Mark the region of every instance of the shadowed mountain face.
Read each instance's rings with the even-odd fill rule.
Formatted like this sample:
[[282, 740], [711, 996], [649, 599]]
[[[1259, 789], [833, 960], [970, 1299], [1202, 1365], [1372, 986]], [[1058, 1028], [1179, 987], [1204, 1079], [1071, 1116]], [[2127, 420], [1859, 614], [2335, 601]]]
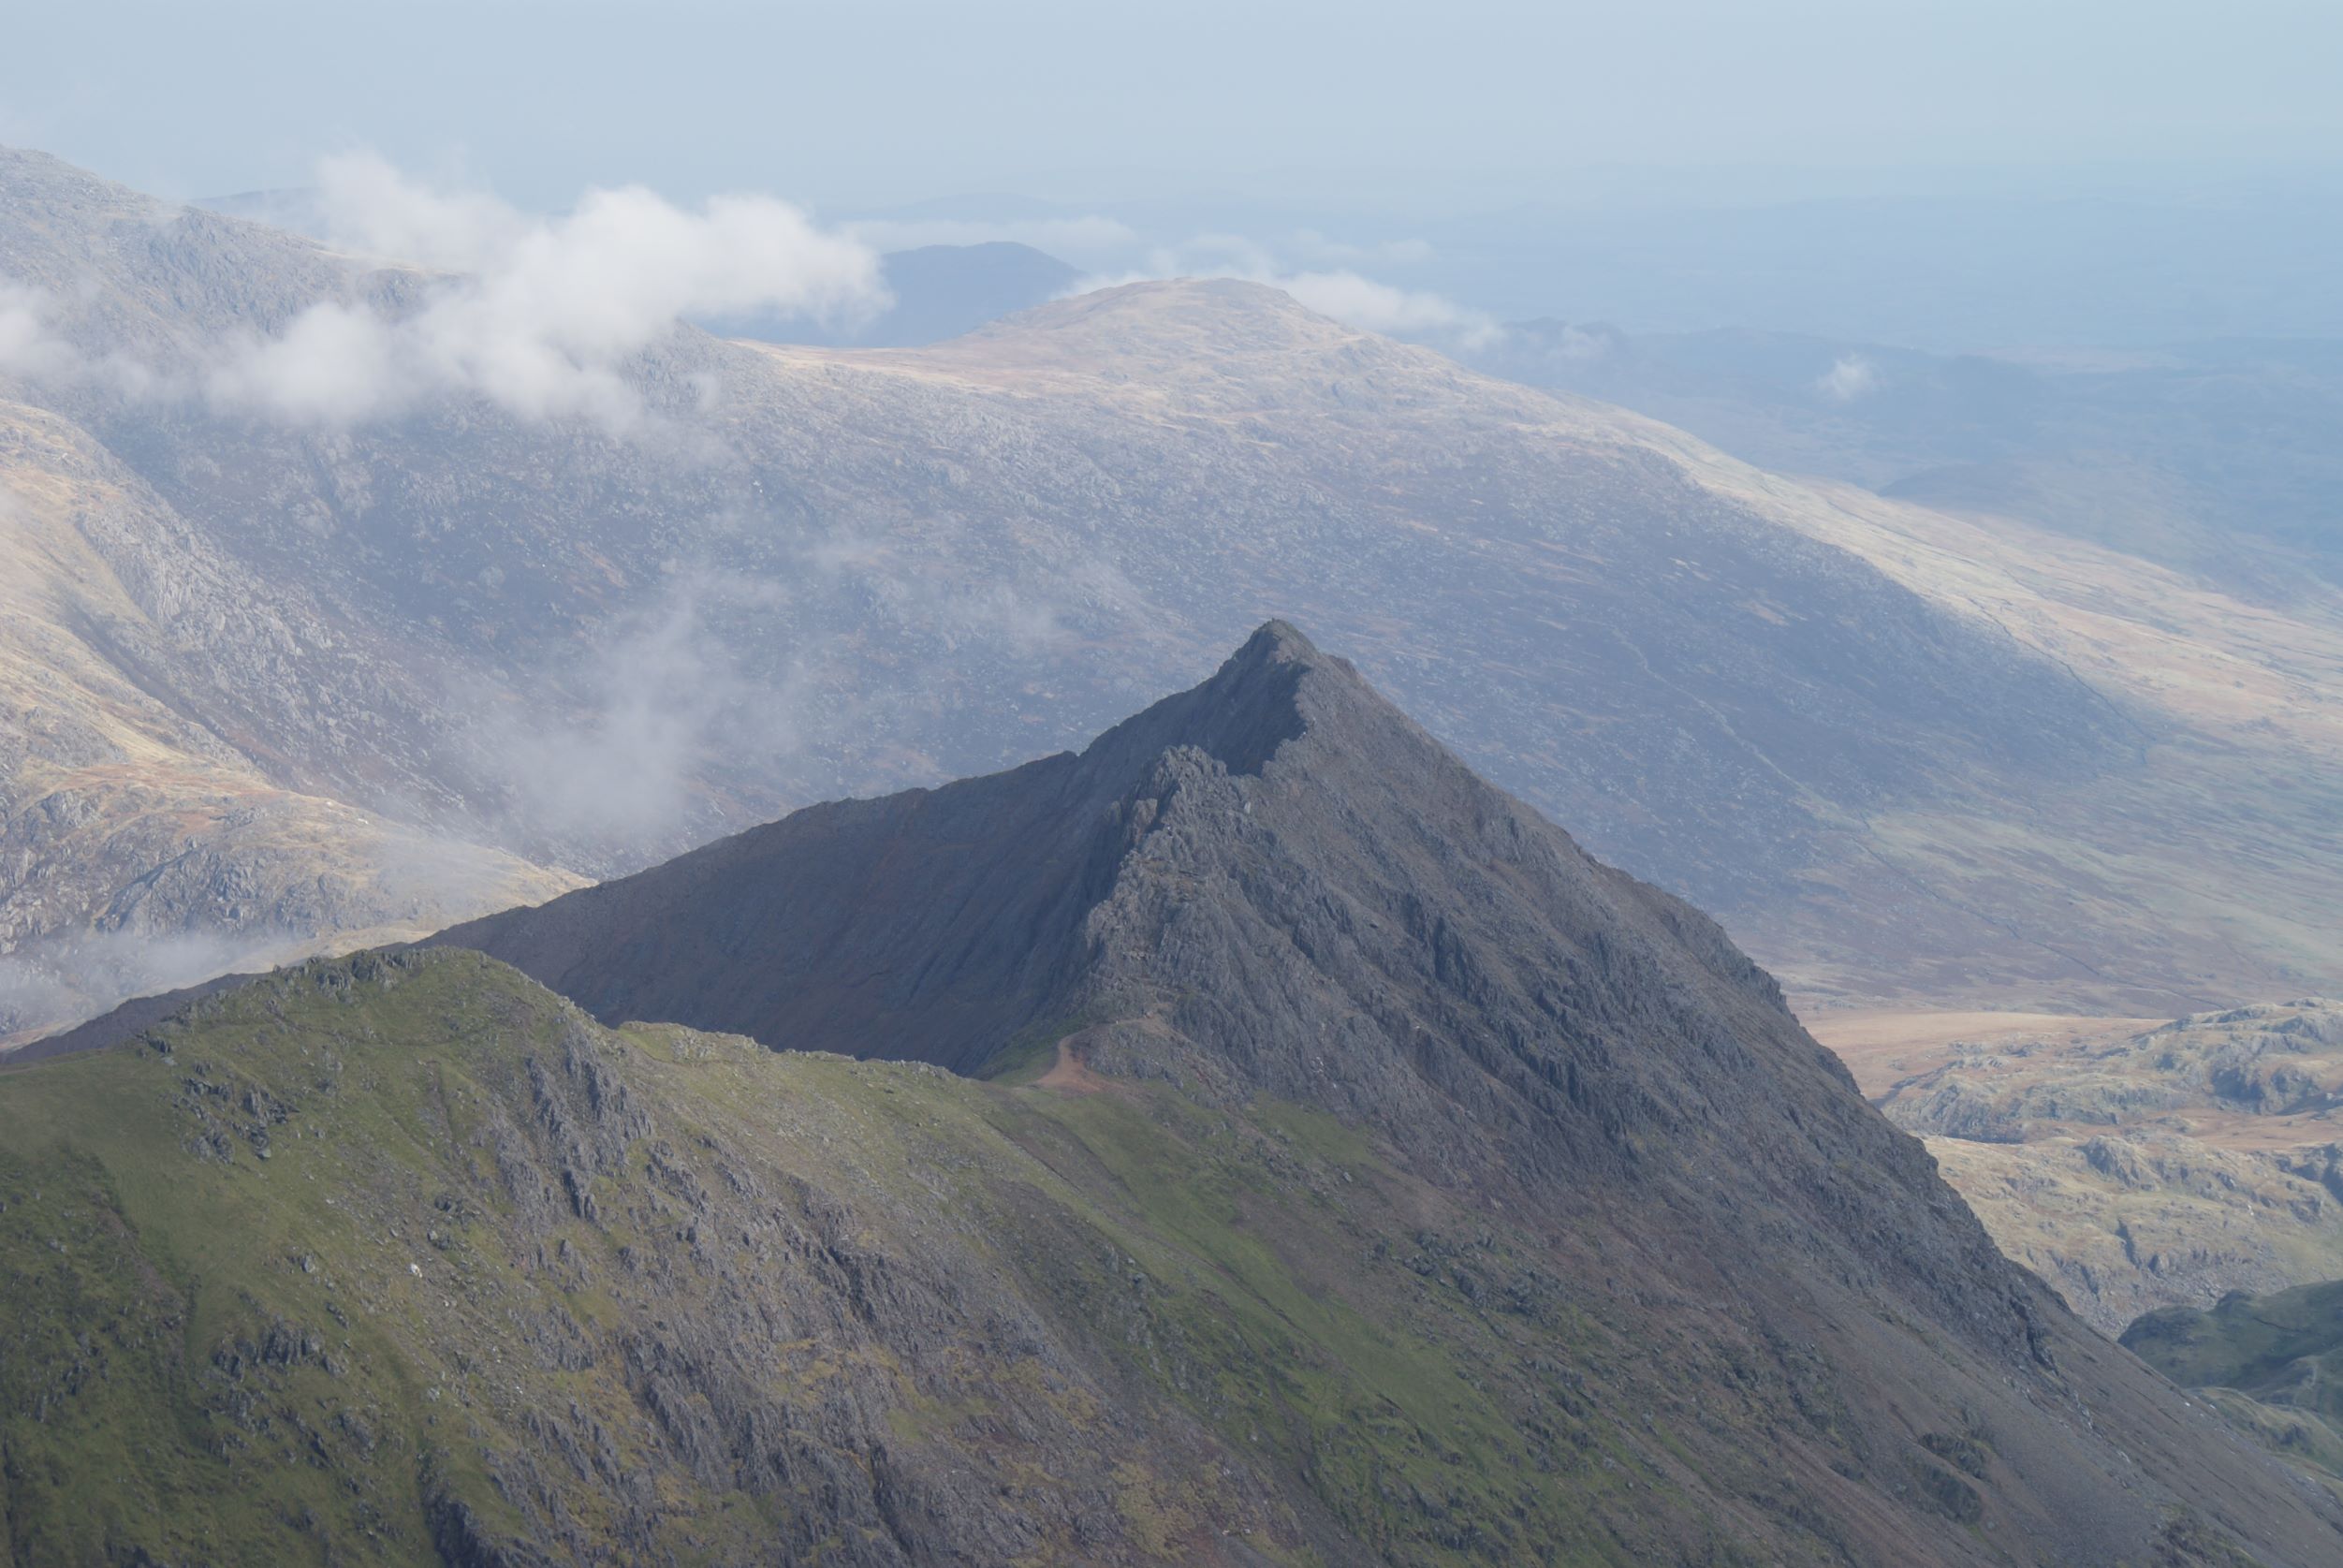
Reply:
[[[1731, 1320], [1747, 1331], [1810, 1334], [1855, 1472], [1890, 1493], [1883, 1456], [1919, 1438], [1917, 1409], [1988, 1443], [2028, 1500], [1992, 1490], [1985, 1517], [2035, 1518], [2046, 1561], [2116, 1561], [2126, 1553], [2058, 1519], [2127, 1531], [2129, 1461], [2053, 1459], [2099, 1449], [2045, 1411], [2079, 1399], [2106, 1436], [2119, 1428], [2152, 1444], [2174, 1406], [2029, 1277], [2003, 1262], [1915, 1142], [1892, 1129], [1783, 1009], [1776, 987], [1698, 913], [1587, 858], [1564, 833], [1474, 776], [1338, 662], [1272, 623], [1207, 682], [1110, 730], [1084, 752], [930, 791], [811, 809], [644, 873], [444, 933], [514, 964], [609, 1020], [658, 1017], [797, 1046], [934, 1062], [966, 1072], [1056, 1061], [1058, 1078], [1169, 1083], [1232, 1112], [1267, 1094], [1371, 1128], [1411, 1173], [1602, 1256], [1611, 1282], [1696, 1338]], [[1962, 1560], [1970, 1547], [1915, 1519], [1908, 1544], [1875, 1560]]]
[[747, 1034], [780, 1048], [886, 1054], [974, 1073], [1009, 1039], [1039, 1022], [1076, 1016], [1093, 1001], [1086, 921], [1111, 887], [1128, 842], [1154, 821], [1145, 795], [1172, 788], [1165, 757], [1193, 750], [1229, 773], [1256, 775], [1279, 744], [1299, 733], [1297, 635], [1278, 625], [1262, 631], [1215, 679], [1112, 730], [1080, 755], [1062, 755], [1002, 774], [874, 800], [826, 803], [574, 898], [457, 927], [432, 941], [489, 951], [609, 1019], [657, 1018]]
[[[1564, 833], [1474, 775], [1357, 677], [1282, 623], [1270, 623], [1202, 686], [1161, 702], [1074, 754], [930, 791], [817, 806], [633, 876], [455, 928], [432, 940], [496, 956], [612, 1023], [654, 1019], [749, 1035], [770, 1046], [931, 1062], [967, 1075], [993, 1066], [1004, 1049], [1065, 1048], [1091, 1068], [1126, 1076], [1170, 1075], [1225, 1104], [1265, 1092], [1377, 1126], [1443, 1178], [1530, 1187], [1590, 1170], [1688, 1180], [1733, 1149], [1795, 1206], [1872, 1180], [1938, 1192], [1916, 1143], [1891, 1131], [1782, 1008], [1779, 990], [1702, 915], [1587, 857]], [[1959, 1225], [1883, 1224], [1883, 1236], [1958, 1236], [1957, 1247], [1901, 1259], [1895, 1270], [1949, 1291], [2010, 1279], [1964, 1213]], [[2020, 1290], [1964, 1314], [2020, 1346], [2033, 1334], [2033, 1295]], [[1830, 1177], [1769, 1130], [1806, 1122], [1867, 1176]]]
[[1140, 285], [1057, 302], [927, 350], [845, 350], [728, 343], [680, 328], [626, 367], [638, 422], [526, 418], [459, 390], [366, 418], [276, 418], [216, 395], [221, 346], [277, 335], [319, 300], [400, 320], [445, 280], [354, 260], [227, 215], [169, 209], [30, 154], [0, 157], [0, 271], [37, 288], [67, 371], [0, 373], [0, 535], [23, 565], [0, 577], [8, 770], [0, 779], [0, 1034], [53, 1023], [184, 974], [120, 976], [73, 945], [95, 931], [132, 956], [190, 931], [260, 948], [416, 930], [656, 860], [811, 800], [932, 784], [1082, 741], [1150, 693], [1192, 681], [1267, 614], [1318, 627], [1482, 772], [1576, 828], [1603, 856], [1709, 908], [1808, 991], [2106, 1003], [2160, 1014], [2239, 996], [2343, 988], [2343, 884], [2325, 755], [2343, 720], [2321, 707], [2343, 634], [2255, 621], [2252, 645], [2200, 643], [2206, 608], [2107, 569], [2072, 591], [2037, 588], [2030, 553], [1982, 582], [1896, 532], [1928, 513], [1766, 477], [1647, 419], [1497, 381], [1309, 314], [1277, 291], [1231, 282]]
[[2208, 1311], [2174, 1307], [2145, 1314], [2127, 1328], [2122, 1341], [2184, 1385], [2226, 1387], [2254, 1395], [2270, 1403], [2289, 1403], [2343, 1425], [2343, 1383], [2335, 1374], [2343, 1369], [2343, 1282], [2326, 1282], [2258, 1297], [2242, 1292], [2232, 1293]]
[[[1465, 768], [1340, 662], [1273, 622], [1212, 677], [1068, 755], [927, 792], [813, 808], [641, 874], [446, 933], [439, 945], [309, 967], [209, 998], [121, 1044], [0, 1076], [0, 1253], [37, 1271], [32, 1326], [0, 1349], [7, 1441], [47, 1444], [5, 1516], [26, 1542], [330, 1539], [370, 1556], [419, 1541], [459, 1562], [815, 1552], [872, 1566], [973, 1561], [1431, 1562], [2322, 1563], [2343, 1541], [2343, 1512], [2292, 1492], [2282, 1471], [2097, 1335], [1998, 1253], [1914, 1141], [1888, 1126], [1715, 926], [1674, 899], [1588, 859], [1565, 834]], [[124, 1351], [103, 1384], [59, 1385], [43, 1352], [78, 1316], [115, 1324], [124, 1345], [193, 1344], [208, 1370]], [[77, 1505], [68, 1457], [145, 1446], [152, 1502]], [[167, 1262], [197, 1305], [161, 1327], [135, 1281]], [[611, 1031], [493, 960], [498, 955], [612, 1018], [676, 1016]], [[684, 1023], [916, 1065], [770, 1051]], [[300, 1509], [315, 1454], [343, 1481]], [[366, 1437], [315, 1417], [338, 1400]]]

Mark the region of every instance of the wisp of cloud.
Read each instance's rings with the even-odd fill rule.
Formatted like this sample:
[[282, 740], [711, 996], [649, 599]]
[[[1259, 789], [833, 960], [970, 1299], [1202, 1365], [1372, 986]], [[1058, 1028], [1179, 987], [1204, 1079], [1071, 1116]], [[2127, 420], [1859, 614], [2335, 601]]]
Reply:
[[640, 419], [643, 405], [623, 373], [688, 316], [762, 309], [833, 320], [878, 311], [887, 302], [876, 251], [857, 239], [819, 228], [801, 210], [766, 196], [725, 196], [686, 211], [640, 187], [591, 190], [567, 215], [548, 220], [522, 213], [486, 193], [444, 193], [420, 185], [371, 154], [330, 158], [320, 166], [321, 207], [331, 241], [347, 251], [422, 269], [419, 300], [398, 308], [379, 301], [322, 301], [300, 313], [282, 333], [232, 345], [210, 373], [205, 390], [216, 406], [293, 424], [338, 426], [399, 416], [437, 398], [474, 396], [525, 419], [579, 418], [622, 430]]
[[[1228, 277], [1281, 288], [1311, 309], [1364, 330], [1473, 350], [1490, 347], [1504, 336], [1496, 319], [1432, 292], [1404, 288], [1370, 278], [1349, 267], [1296, 269], [1265, 246], [1240, 235], [1207, 234], [1152, 252], [1145, 266], [1115, 276], [1093, 276], [1083, 280], [1073, 292], [1087, 292], [1125, 283], [1180, 277]], [[1337, 254], [1331, 243], [1306, 231], [1296, 239], [1308, 242], [1321, 256]], [[1382, 252], [1384, 260], [1417, 253], [1403, 244]]]
[[22, 376], [33, 380], [52, 379], [70, 373], [78, 360], [73, 349], [51, 330], [46, 315], [47, 297], [40, 291], [0, 276], [0, 374]]
[[1876, 367], [1864, 356], [1851, 353], [1839, 356], [1816, 383], [1817, 389], [1832, 402], [1852, 403], [1867, 395], [1877, 389], [1880, 378]]

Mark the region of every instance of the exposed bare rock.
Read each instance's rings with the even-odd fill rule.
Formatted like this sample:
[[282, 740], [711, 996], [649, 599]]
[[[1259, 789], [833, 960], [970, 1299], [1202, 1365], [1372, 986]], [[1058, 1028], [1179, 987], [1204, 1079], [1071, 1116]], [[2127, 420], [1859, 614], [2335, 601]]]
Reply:
[[[1311, 1106], [1371, 1134], [1415, 1180], [1549, 1237], [1558, 1279], [1591, 1270], [1699, 1357], [1724, 1342], [1765, 1343], [1760, 1377], [1799, 1379], [1843, 1443], [1829, 1467], [1889, 1512], [1858, 1559], [2117, 1561], [2152, 1552], [2166, 1516], [2141, 1504], [2201, 1463], [2236, 1464], [2208, 1413], [2189, 1411], [1999, 1254], [1920, 1148], [1865, 1104], [1845, 1070], [1794, 1024], [1774, 982], [1687, 905], [1589, 859], [1565, 834], [1467, 769], [1340, 662], [1273, 622], [1208, 681], [1108, 731], [1085, 751], [932, 791], [813, 808], [647, 872], [443, 934], [514, 963], [609, 1020], [654, 1018], [749, 1034], [779, 1048], [842, 1049], [1016, 1077], [1077, 1053], [1093, 1092], [1169, 1092], [1232, 1119], [1267, 1101]], [[1401, 1255], [1412, 1273], [1451, 1280], [1467, 1299], [1521, 1290], [1435, 1237]], [[2273, 1553], [2332, 1551], [2333, 1524]]]
[[2056, 1285], [2084, 1317], [2112, 1335], [2151, 1309], [2210, 1306], [2233, 1291], [2265, 1293], [2343, 1276], [2343, 1164], [2338, 1163], [2337, 1090], [2343, 1090], [2343, 1004], [2313, 998], [2205, 1012], [2111, 1039], [2046, 1035], [1951, 1047], [1948, 1062], [1893, 1084], [1880, 1100], [1890, 1120], [1927, 1139], [1946, 1176], [1983, 1218], [2002, 1249]]

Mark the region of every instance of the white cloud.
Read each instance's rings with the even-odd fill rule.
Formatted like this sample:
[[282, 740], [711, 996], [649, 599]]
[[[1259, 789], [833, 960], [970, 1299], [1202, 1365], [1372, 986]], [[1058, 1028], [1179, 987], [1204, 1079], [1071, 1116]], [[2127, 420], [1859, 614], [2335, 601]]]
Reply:
[[320, 169], [320, 209], [333, 242], [347, 249], [413, 261], [432, 272], [417, 303], [397, 311], [367, 304], [324, 301], [300, 314], [283, 333], [233, 345], [211, 373], [207, 391], [217, 405], [298, 424], [343, 425], [399, 415], [437, 397], [476, 395], [524, 418], [584, 418], [619, 429], [638, 419], [642, 405], [623, 375], [629, 362], [688, 316], [765, 309], [832, 319], [877, 310], [886, 301], [875, 251], [854, 238], [820, 229], [798, 208], [765, 197], [722, 196], [691, 212], [639, 187], [590, 191], [569, 215], [549, 220], [522, 214], [485, 193], [441, 193], [416, 183], [371, 154], [329, 159]]
[[305, 310], [278, 337], [240, 344], [211, 374], [208, 390], [213, 402], [241, 412], [255, 413], [298, 424], [351, 424], [398, 411], [419, 399], [431, 387], [430, 368], [402, 337], [400, 329], [366, 309], [327, 301]]
[[80, 374], [81, 356], [49, 326], [49, 299], [43, 291], [0, 277], [0, 374], [22, 376], [29, 380], [62, 379]]
[[1369, 279], [1352, 271], [1307, 272], [1272, 280], [1309, 308], [1364, 330], [1398, 337], [1432, 337], [1451, 340], [1467, 348], [1486, 348], [1503, 336], [1501, 327], [1486, 315], [1458, 305], [1442, 296], [1427, 291], [1403, 289]]
[[406, 177], [387, 160], [368, 153], [356, 153], [319, 159], [316, 184], [308, 194], [313, 230], [326, 242], [365, 255], [448, 272], [478, 271], [525, 239], [532, 221], [488, 192], [436, 190]]
[[84, 353], [59, 328], [60, 320], [69, 320], [71, 314], [53, 294], [0, 276], [0, 376], [13, 376], [52, 388], [94, 385], [132, 400], [162, 395], [168, 388], [168, 378], [144, 361], [120, 349], [95, 357]]
[[51, 1032], [98, 1015], [133, 997], [152, 995], [196, 984], [226, 973], [264, 971], [300, 951], [298, 941], [286, 933], [263, 931], [163, 932], [124, 930], [65, 934], [24, 944], [0, 956], [0, 1038], [22, 1032]]
[[1195, 236], [1179, 245], [1155, 249], [1142, 268], [1113, 276], [1092, 276], [1078, 283], [1073, 292], [1088, 292], [1130, 282], [1183, 277], [1232, 277], [1281, 288], [1311, 309], [1363, 330], [1397, 337], [1428, 340], [1470, 349], [1486, 348], [1503, 338], [1502, 329], [1491, 316], [1429, 291], [1406, 289], [1372, 279], [1352, 269], [1296, 270], [1270, 250], [1243, 236], [1214, 233]]
[[655, 604], [626, 619], [575, 678], [588, 702], [588, 711], [571, 722], [544, 725], [485, 713], [479, 733], [484, 761], [515, 792], [515, 823], [597, 854], [624, 856], [677, 847], [670, 842], [695, 816], [694, 786], [718, 748], [736, 765], [755, 766], [786, 756], [798, 743], [793, 682], [745, 673], [721, 622], [725, 613], [783, 608], [789, 594], [775, 583], [725, 573], [694, 571], [676, 580]]
[[1880, 379], [1876, 367], [1862, 355], [1850, 353], [1840, 356], [1815, 384], [1817, 390], [1834, 402], [1850, 403], [1865, 397], [1878, 388]]
[[1619, 341], [1616, 333], [1608, 330], [1590, 330], [1573, 324], [1565, 324], [1538, 344], [1549, 359], [1575, 364], [1587, 363], [1605, 358], [1614, 351]]

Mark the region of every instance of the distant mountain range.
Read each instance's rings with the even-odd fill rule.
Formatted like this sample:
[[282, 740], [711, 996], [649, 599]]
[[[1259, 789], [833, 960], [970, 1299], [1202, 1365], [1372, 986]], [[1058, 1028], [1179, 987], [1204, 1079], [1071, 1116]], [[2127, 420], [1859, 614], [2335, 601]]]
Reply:
[[1224, 281], [1137, 285], [1052, 303], [925, 350], [837, 349], [730, 342], [678, 328], [627, 367], [638, 428], [523, 417], [466, 393], [370, 418], [286, 419], [208, 394], [220, 344], [268, 340], [320, 300], [396, 320], [446, 280], [342, 257], [276, 228], [153, 201], [34, 154], [0, 158], [0, 273], [40, 294], [49, 357], [8, 372], [0, 414], [0, 491], [10, 510], [0, 872], [5, 1028], [27, 1033], [207, 970], [419, 931], [650, 862], [812, 800], [933, 783], [1070, 745], [1274, 613], [1320, 626], [1466, 757], [1632, 871], [1710, 906], [1813, 1003], [1884, 997], [2096, 1005], [2136, 1015], [2343, 987], [2343, 829], [2336, 812], [2343, 624], [2315, 605], [2258, 605], [2116, 550], [1763, 473], [1643, 417], [1507, 383], [1311, 315], [1273, 289]]
[[[1, 1538], [22, 1561], [641, 1561], [1358, 1563], [1809, 1561], [2315, 1568], [2343, 1545], [2343, 1501], [2320, 1495], [2070, 1313], [2039, 1281], [2002, 1259], [1919, 1146], [1882, 1119], [1718, 927], [1675, 898], [1588, 858], [1565, 833], [1470, 770], [1338, 660], [1273, 622], [1199, 687], [1154, 704], [1083, 749], [978, 780], [806, 811], [638, 874], [393, 953], [319, 961], [214, 994], [103, 1048], [0, 1075], [0, 1258], [12, 1283], [0, 1356]], [[589, 1014], [468, 943], [551, 980]]]
[[1500, 342], [1470, 357], [1477, 368], [1620, 403], [1670, 422], [1769, 470], [1833, 477], [1945, 511], [2002, 516], [2147, 559], [2279, 604], [2309, 602], [2327, 617], [2343, 585], [2343, 458], [2331, 435], [2343, 426], [2343, 340], [2199, 342], [2147, 350], [1955, 356], [1804, 336], [1743, 330], [1641, 335], [1545, 319], [1510, 325]]

